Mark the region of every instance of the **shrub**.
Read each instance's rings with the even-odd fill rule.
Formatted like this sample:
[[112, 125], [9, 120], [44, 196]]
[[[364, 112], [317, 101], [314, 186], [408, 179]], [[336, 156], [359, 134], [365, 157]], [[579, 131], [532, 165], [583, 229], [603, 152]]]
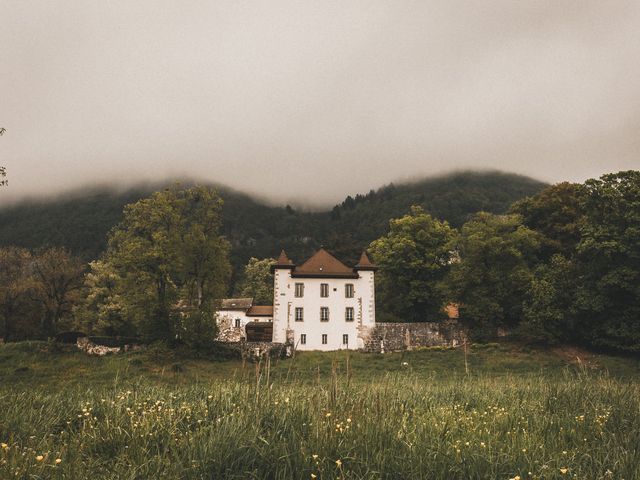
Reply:
[[89, 339], [93, 344], [114, 348], [118, 347], [122, 348], [126, 345], [138, 344], [142, 343], [140, 339], [135, 337], [125, 337], [117, 336], [119, 337], [97, 336], [90, 336]]
[[84, 332], [74, 331], [68, 331], [64, 332], [60, 332], [54, 337], [57, 342], [69, 344], [73, 344], [77, 343], [78, 338], [84, 337], [88, 336]]

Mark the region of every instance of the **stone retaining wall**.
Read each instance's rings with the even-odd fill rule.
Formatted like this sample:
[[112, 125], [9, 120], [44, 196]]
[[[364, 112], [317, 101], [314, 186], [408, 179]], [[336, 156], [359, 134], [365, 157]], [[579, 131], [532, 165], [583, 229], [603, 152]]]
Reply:
[[375, 327], [369, 327], [362, 331], [362, 336], [364, 340], [364, 351], [375, 353], [409, 350], [420, 347], [443, 346], [456, 346], [464, 342], [467, 338], [465, 329], [455, 320], [440, 322], [408, 323], [377, 323]]

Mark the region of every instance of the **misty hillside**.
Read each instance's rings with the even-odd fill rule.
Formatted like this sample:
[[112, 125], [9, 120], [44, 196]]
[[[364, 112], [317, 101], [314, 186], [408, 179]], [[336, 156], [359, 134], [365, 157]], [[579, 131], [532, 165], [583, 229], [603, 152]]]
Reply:
[[[522, 176], [496, 172], [462, 172], [405, 184], [389, 185], [362, 195], [347, 198], [340, 204], [324, 212], [309, 212], [297, 211], [289, 207], [276, 207], [265, 204], [246, 195], [223, 188], [218, 189], [224, 200], [224, 233], [232, 244], [232, 261], [236, 267], [244, 264], [249, 257], [277, 256], [281, 248], [286, 248], [293, 260], [301, 260], [322, 244], [347, 261], [354, 261], [363, 248], [386, 231], [389, 219], [405, 214], [411, 205], [419, 204], [435, 216], [458, 227], [474, 212], [482, 210], [498, 213], [505, 212], [511, 203], [520, 198], [534, 194], [544, 187], [544, 183]], [[136, 187], [120, 193], [102, 188], [39, 201], [28, 201], [0, 209], [0, 246], [17, 245], [33, 248], [58, 245], [65, 246], [88, 261], [97, 257], [105, 249], [107, 233], [120, 220], [124, 205], [144, 197], [162, 185]]]

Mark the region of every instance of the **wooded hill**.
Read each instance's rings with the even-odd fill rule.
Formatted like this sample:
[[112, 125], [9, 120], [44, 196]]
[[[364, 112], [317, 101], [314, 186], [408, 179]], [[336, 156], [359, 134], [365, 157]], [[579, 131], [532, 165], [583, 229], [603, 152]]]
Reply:
[[[225, 202], [223, 210], [224, 222], [223, 232], [232, 244], [231, 259], [236, 271], [251, 257], [275, 257], [284, 248], [295, 261], [303, 260], [322, 244], [346, 262], [355, 262], [361, 250], [387, 230], [389, 220], [407, 213], [411, 205], [421, 205], [427, 212], [458, 227], [474, 213], [481, 210], [496, 213], [504, 213], [514, 201], [539, 192], [546, 184], [527, 177], [499, 172], [461, 172], [404, 184], [391, 184], [355, 197], [348, 196], [343, 202], [326, 211], [313, 212], [271, 205], [225, 187], [217, 187]], [[164, 183], [134, 187], [123, 191], [101, 188], [85, 189], [46, 199], [26, 201], [0, 209], [0, 246], [16, 245], [34, 249], [47, 246], [63, 246], [86, 260], [97, 258], [106, 246], [107, 232], [121, 220], [124, 205], [134, 202], [167, 185]]]

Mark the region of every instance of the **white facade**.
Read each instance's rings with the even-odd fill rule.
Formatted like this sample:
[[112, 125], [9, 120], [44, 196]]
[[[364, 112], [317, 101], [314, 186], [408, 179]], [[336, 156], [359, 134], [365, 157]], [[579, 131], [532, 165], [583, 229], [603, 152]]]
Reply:
[[244, 328], [249, 322], [272, 322], [273, 318], [271, 316], [261, 315], [251, 315], [251, 309], [247, 310], [226, 310], [222, 309], [217, 311], [217, 318], [219, 323], [226, 322], [227, 325], [237, 328]]
[[[273, 342], [284, 343], [291, 342], [297, 350], [321, 350], [325, 351], [345, 349], [359, 349], [365, 347], [361, 335], [362, 327], [374, 327], [375, 321], [374, 269], [363, 270], [353, 269], [351, 279], [342, 274], [334, 277], [327, 274], [297, 276], [294, 268], [275, 266], [274, 274]], [[304, 285], [302, 296], [296, 296], [296, 284]], [[353, 296], [349, 299], [346, 291], [347, 285], [353, 285]], [[324, 321], [321, 317], [323, 308], [328, 309], [328, 320]], [[302, 308], [302, 319], [296, 319], [296, 308]], [[354, 319], [348, 320], [347, 308], [352, 309]], [[325, 283], [326, 297], [321, 296], [321, 287]]]

